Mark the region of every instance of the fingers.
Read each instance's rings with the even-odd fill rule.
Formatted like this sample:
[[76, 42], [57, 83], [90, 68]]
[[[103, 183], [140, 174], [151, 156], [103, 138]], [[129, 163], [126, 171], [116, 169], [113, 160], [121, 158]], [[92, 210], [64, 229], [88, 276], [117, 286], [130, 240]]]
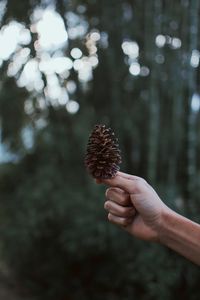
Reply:
[[108, 215], [108, 220], [112, 223], [116, 225], [122, 226], [125, 227], [132, 223], [133, 219], [131, 218], [125, 218], [116, 216], [110, 213]]
[[106, 192], [106, 197], [107, 201], [105, 202], [104, 207], [108, 212], [108, 217], [109, 221], [117, 225], [123, 226], [123, 227], [128, 225], [133, 222], [133, 217], [135, 216], [136, 212], [136, 211], [130, 200], [129, 194], [125, 192], [119, 188], [108, 188]]
[[106, 190], [106, 199], [117, 203], [123, 206], [127, 206], [132, 204], [131, 203], [130, 197], [128, 193], [119, 188], [113, 188], [113, 187]]
[[134, 216], [136, 212], [134, 207], [133, 206], [129, 206], [125, 207], [118, 204], [112, 201], [106, 201], [104, 205], [104, 208], [110, 213], [116, 216], [123, 218], [127, 218], [132, 217]]

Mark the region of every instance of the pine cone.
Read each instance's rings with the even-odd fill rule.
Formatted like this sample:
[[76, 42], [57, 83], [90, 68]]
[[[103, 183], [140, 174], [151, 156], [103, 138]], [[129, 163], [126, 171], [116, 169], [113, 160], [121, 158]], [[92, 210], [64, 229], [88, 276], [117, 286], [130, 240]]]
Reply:
[[96, 125], [89, 138], [86, 152], [85, 161], [86, 168], [93, 177], [99, 179], [106, 179], [114, 177], [119, 169], [119, 165], [121, 162], [121, 157], [118, 142], [114, 135], [114, 132], [109, 128], [104, 125]]

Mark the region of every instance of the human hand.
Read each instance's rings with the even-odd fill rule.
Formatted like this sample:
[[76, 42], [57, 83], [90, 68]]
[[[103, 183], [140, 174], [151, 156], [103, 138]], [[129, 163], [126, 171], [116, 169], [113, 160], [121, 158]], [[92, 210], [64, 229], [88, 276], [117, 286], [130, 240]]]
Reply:
[[119, 171], [113, 179], [97, 180], [97, 183], [104, 183], [110, 186], [106, 191], [106, 201], [104, 206], [108, 213], [108, 217], [109, 221], [124, 228], [129, 233], [143, 240], [159, 241], [159, 228], [162, 221], [162, 216], [165, 211], [170, 210], [161, 200], [152, 187], [143, 179], [139, 177], [120, 172]]

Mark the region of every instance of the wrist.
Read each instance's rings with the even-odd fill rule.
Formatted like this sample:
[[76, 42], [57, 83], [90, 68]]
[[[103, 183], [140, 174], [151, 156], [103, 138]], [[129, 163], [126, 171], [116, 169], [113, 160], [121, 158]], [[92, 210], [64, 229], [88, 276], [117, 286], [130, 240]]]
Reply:
[[172, 230], [174, 226], [175, 218], [176, 213], [172, 210], [169, 207], [165, 206], [162, 211], [157, 225], [157, 229], [158, 243], [159, 243], [167, 245], [168, 243], [168, 239], [170, 239], [171, 233]]
[[158, 234], [160, 243], [170, 248], [180, 254], [184, 256], [188, 259], [197, 264], [200, 265], [200, 254], [199, 256], [200, 250], [199, 244], [200, 238], [200, 225], [191, 221], [183, 216], [182, 216], [175, 212], [170, 209], [163, 211], [162, 217], [162, 221], [160, 223]]

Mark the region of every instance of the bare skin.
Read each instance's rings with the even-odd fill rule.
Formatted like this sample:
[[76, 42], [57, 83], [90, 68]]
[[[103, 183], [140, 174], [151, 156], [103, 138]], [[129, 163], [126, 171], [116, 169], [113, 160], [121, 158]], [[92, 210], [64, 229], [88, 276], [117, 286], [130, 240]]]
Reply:
[[139, 177], [120, 172], [112, 179], [104, 180], [97, 180], [97, 183], [104, 183], [110, 186], [106, 191], [106, 201], [104, 206], [108, 213], [108, 217], [109, 221], [116, 225], [120, 226], [130, 234], [142, 240], [158, 242], [172, 249], [198, 265], [200, 265], [200, 225], [174, 212], [164, 204], [155, 191], [145, 180]]

